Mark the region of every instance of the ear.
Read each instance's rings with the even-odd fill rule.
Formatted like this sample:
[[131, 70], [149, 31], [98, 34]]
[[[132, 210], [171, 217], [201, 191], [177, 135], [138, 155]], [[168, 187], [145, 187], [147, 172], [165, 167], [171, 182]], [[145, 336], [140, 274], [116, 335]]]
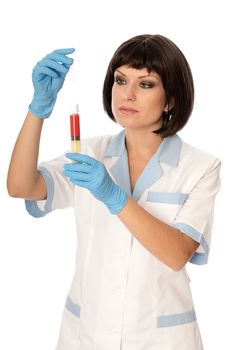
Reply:
[[172, 97], [169, 102], [169, 103], [166, 104], [164, 110], [165, 112], [169, 112], [170, 110], [174, 108], [175, 104], [174, 102], [174, 98]]

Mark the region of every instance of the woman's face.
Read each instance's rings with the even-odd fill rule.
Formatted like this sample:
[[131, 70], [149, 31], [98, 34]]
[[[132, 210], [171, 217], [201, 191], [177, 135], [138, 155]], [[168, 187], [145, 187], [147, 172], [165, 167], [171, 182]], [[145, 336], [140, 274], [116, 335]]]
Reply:
[[116, 69], [114, 76], [114, 83], [112, 89], [112, 112], [117, 122], [125, 128], [134, 128], [143, 130], [152, 131], [159, 129], [162, 125], [162, 117], [163, 111], [167, 109], [165, 105], [166, 98], [165, 97], [165, 92], [160, 76], [154, 72], [148, 73], [147, 68], [139, 69], [135, 69], [125, 65], [123, 65]]

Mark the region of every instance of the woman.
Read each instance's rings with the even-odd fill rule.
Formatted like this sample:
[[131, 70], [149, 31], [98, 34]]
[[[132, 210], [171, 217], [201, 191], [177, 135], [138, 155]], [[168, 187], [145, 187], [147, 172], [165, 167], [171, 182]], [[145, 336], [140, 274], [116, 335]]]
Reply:
[[60, 89], [73, 60], [69, 56], [75, 49], [56, 50], [37, 63], [33, 71], [34, 96], [14, 149], [8, 175], [8, 191], [12, 196], [25, 198], [27, 210], [35, 217], [42, 217], [54, 209], [74, 206], [77, 226], [77, 257], [76, 270], [66, 302], [57, 350], [118, 349], [126, 350], [159, 349], [199, 350], [203, 349], [185, 266], [188, 261], [197, 264], [207, 264], [215, 196], [220, 186], [219, 172], [220, 160], [183, 142], [177, 134], [187, 122], [193, 108], [194, 92], [192, 74], [184, 55], [172, 41], [160, 35], [140, 35], [128, 40], [117, 49], [110, 63], [106, 74], [103, 91], [104, 108], [111, 119], [122, 126], [123, 130], [117, 135], [90, 138], [82, 141], [82, 154], [69, 153], [54, 160], [37, 165], [40, 136], [44, 119], [50, 116]]

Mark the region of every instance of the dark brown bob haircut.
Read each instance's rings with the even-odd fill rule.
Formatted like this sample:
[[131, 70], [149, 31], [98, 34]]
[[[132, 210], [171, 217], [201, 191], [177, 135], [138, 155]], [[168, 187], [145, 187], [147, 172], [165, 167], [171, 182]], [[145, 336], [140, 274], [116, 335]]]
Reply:
[[178, 47], [169, 39], [161, 35], [152, 35], [147, 34], [136, 36], [121, 44], [114, 54], [109, 64], [106, 74], [103, 87], [103, 103], [104, 109], [110, 118], [116, 122], [116, 120], [112, 112], [111, 104], [112, 98], [112, 87], [114, 83], [114, 74], [116, 69], [125, 64], [131, 68], [140, 69], [146, 68], [149, 73], [156, 72], [160, 77], [162, 81], [166, 96], [166, 104], [171, 105], [174, 101], [174, 107], [167, 112], [163, 112], [163, 123], [162, 128], [153, 132], [165, 137], [170, 136], [176, 133], [184, 127], [190, 116], [193, 108], [194, 98], [194, 87], [192, 74], [188, 63], [185, 57]]

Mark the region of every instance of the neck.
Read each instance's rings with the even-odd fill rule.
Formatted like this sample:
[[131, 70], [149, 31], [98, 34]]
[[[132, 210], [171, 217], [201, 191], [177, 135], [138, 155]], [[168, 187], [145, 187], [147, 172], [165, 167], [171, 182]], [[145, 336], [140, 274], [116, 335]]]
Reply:
[[162, 143], [163, 139], [161, 136], [150, 131], [136, 131], [127, 129], [125, 130], [126, 140], [126, 146], [127, 150], [130, 155], [134, 155], [137, 157], [149, 157], [153, 155], [156, 151], [160, 145]]

